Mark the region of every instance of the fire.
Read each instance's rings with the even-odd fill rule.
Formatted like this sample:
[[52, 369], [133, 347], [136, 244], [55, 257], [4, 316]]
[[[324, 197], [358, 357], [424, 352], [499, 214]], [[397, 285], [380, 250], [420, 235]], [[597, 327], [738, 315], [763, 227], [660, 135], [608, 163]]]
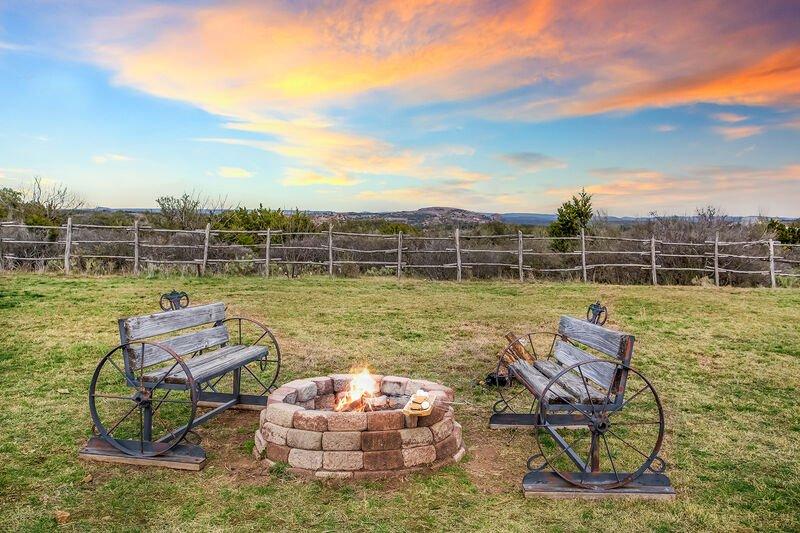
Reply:
[[351, 369], [351, 373], [356, 374], [351, 381], [347, 390], [338, 402], [334, 409], [336, 411], [363, 411], [367, 403], [363, 401], [366, 396], [368, 398], [376, 395], [379, 391], [377, 382], [372, 376], [366, 366], [360, 369], [357, 368]]

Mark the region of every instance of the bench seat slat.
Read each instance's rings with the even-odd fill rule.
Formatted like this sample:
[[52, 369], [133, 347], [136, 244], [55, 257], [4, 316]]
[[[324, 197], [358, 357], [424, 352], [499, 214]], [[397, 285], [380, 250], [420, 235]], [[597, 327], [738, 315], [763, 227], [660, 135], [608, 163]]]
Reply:
[[582, 365], [580, 369], [585, 377], [591, 380], [598, 385], [604, 390], [608, 390], [612, 385], [615, 375], [615, 364], [595, 357], [594, 357], [581, 349], [561, 340], [557, 340], [555, 344], [554, 353], [555, 358], [564, 366], [570, 366], [577, 363], [585, 361], [600, 361], [604, 364]]
[[[537, 398], [541, 398], [545, 388], [549, 381], [548, 377], [544, 375], [532, 365], [524, 361], [518, 360], [508, 366], [512, 369], [515, 378], [519, 379]], [[558, 384], [556, 383], [549, 388], [547, 395], [547, 401], [556, 403], [560, 400], [575, 403], [577, 398]]]
[[[222, 325], [158, 341], [157, 342], [170, 348], [179, 355], [183, 356], [226, 343], [230, 339], [226, 325]], [[144, 368], [173, 359], [170, 355], [155, 345], [144, 345]], [[139, 366], [142, 353], [139, 349], [130, 349], [132, 363], [135, 368]]]
[[619, 359], [623, 358], [626, 341], [629, 335], [616, 331], [576, 318], [568, 316], [561, 316], [559, 323], [559, 332], [572, 340], [576, 341], [605, 354]]
[[[592, 403], [601, 403], [605, 401], [605, 394], [596, 389], [591, 382], [584, 385], [584, 381], [574, 371], [570, 371], [561, 376], [558, 380], [558, 384], [571, 393], [577, 398], [580, 403], [589, 403], [591, 397]], [[566, 368], [553, 361], [549, 360], [538, 360], [533, 364], [540, 372], [549, 378], [553, 378]]]
[[128, 342], [148, 338], [185, 329], [219, 321], [225, 319], [225, 304], [221, 302], [162, 312], [146, 315], [119, 319], [120, 331]]
[[[266, 355], [269, 350], [264, 346], [251, 346], [234, 345], [224, 347], [185, 361], [194, 379], [198, 383], [206, 381], [257, 360]], [[185, 374], [180, 367], [176, 367], [164, 380], [164, 382], [174, 384], [185, 384], [187, 380]], [[171, 366], [144, 375], [143, 380], [149, 382], [158, 381], [170, 368]]]

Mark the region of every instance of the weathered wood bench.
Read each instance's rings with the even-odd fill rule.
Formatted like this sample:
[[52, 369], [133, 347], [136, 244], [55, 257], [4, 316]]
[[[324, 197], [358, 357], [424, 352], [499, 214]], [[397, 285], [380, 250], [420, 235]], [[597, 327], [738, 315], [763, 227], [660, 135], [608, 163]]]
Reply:
[[[277, 340], [268, 328], [255, 320], [239, 317], [226, 317], [225, 304], [218, 302], [146, 315], [119, 319], [120, 344], [103, 358], [96, 369], [90, 387], [90, 410], [98, 438], [90, 442], [81, 454], [99, 458], [110, 453], [119, 462], [143, 463], [156, 461], [160, 464], [172, 462], [183, 468], [195, 465], [204, 454], [200, 448], [180, 443], [192, 429], [232, 407], [263, 409], [280, 372], [281, 354]], [[115, 401], [122, 417], [110, 417], [105, 412]], [[255, 329], [252, 342], [247, 342], [244, 329]], [[196, 417], [198, 407], [213, 407], [208, 411]], [[254, 390], [243, 390], [243, 377]], [[233, 336], [228, 329], [234, 325]]]
[[[664, 437], [664, 416], [660, 400], [653, 386], [641, 373], [630, 366], [634, 350], [634, 337], [577, 318], [562, 316], [556, 333], [538, 332], [520, 336], [509, 334], [510, 344], [499, 354], [497, 375], [508, 374], [507, 386], [499, 387], [500, 396], [490, 420], [490, 429], [534, 429], [539, 451], [528, 460], [529, 473], [524, 484], [526, 492], [543, 492], [542, 486], [562, 486], [565, 481], [571, 486], [594, 491], [620, 489], [645, 474], [644, 493], [650, 489], [670, 495], [674, 493], [661, 475], [666, 464], [658, 455]], [[548, 353], [542, 357], [537, 353], [535, 337], [539, 335], [552, 336]], [[563, 428], [578, 432], [572, 441], [560, 433]], [[634, 381], [634, 393], [626, 395], [626, 389]], [[630, 435], [637, 433], [637, 442], [632, 444]], [[547, 465], [553, 472], [540, 472]], [[601, 462], [610, 471], [601, 472]], [[567, 471], [567, 467], [575, 467], [578, 471]], [[520, 393], [519, 386], [531, 396]]]

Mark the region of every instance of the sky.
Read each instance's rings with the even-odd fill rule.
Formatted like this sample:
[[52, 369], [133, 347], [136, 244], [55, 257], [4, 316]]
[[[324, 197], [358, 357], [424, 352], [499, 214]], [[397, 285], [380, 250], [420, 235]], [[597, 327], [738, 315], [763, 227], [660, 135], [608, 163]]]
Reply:
[[692, 214], [698, 206], [714, 205], [729, 214], [800, 217], [800, 1], [434, 1], [426, 0], [346, 1], [175, 2], [13, 1], [0, 2], [0, 187], [26, 188], [34, 176], [75, 191], [89, 206], [153, 207], [158, 196], [190, 193], [236, 205], [346, 211], [374, 211], [446, 206], [489, 212], [549, 212], [582, 188], [593, 194], [595, 206], [611, 215]]

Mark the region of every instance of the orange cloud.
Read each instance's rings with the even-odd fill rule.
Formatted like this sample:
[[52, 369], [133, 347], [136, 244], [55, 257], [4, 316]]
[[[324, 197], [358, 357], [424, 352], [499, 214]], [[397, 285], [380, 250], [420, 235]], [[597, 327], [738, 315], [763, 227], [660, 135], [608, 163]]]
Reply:
[[731, 126], [729, 127], [715, 127], [714, 131], [720, 134], [727, 140], [736, 140], [760, 134], [765, 129], [761, 126]]

